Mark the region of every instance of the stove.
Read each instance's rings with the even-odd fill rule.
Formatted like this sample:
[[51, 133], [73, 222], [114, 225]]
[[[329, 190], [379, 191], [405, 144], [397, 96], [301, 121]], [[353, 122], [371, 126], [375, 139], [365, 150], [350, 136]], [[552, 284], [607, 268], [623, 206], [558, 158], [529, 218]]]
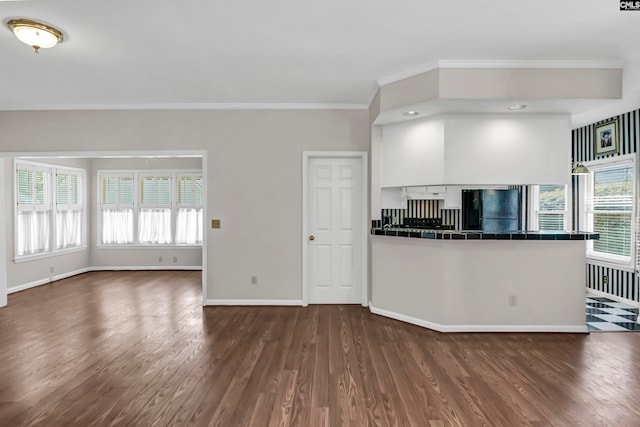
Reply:
[[450, 225], [443, 225], [441, 218], [405, 218], [403, 224], [399, 227], [406, 228], [418, 229], [441, 230], [452, 230], [454, 226]]

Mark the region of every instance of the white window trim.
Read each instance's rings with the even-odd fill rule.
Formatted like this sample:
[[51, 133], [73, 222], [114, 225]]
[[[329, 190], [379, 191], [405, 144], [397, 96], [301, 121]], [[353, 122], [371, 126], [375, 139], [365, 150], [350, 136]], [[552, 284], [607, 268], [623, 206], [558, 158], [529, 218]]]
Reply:
[[568, 231], [571, 227], [569, 223], [570, 219], [569, 212], [572, 212], [569, 208], [570, 204], [569, 205], [570, 200], [568, 186], [564, 184], [565, 190], [564, 194], [565, 202], [565, 209], [562, 211], [559, 210], [555, 211], [545, 211], [539, 209], [539, 191], [540, 185], [530, 185], [529, 197], [530, 209], [531, 214], [529, 218], [529, 230], [539, 230], [539, 223], [538, 216], [542, 213], [562, 213], [564, 217], [564, 230]]
[[[82, 168], [37, 162], [15, 158], [13, 164], [13, 171], [12, 175], [14, 196], [14, 223], [16, 220], [20, 209], [18, 203], [18, 193], [16, 177], [16, 173], [19, 165], [31, 166], [35, 169], [44, 170], [49, 173], [49, 185], [48, 194], [44, 195], [49, 198], [49, 204], [51, 213], [50, 218], [49, 251], [34, 254], [20, 255], [17, 254], [18, 244], [18, 227], [14, 225], [14, 238], [13, 242], [14, 246], [14, 263], [18, 263], [83, 251], [87, 250], [87, 199], [86, 170]], [[82, 202], [80, 205], [82, 213], [82, 227], [81, 244], [78, 246], [56, 249], [56, 238], [57, 188], [57, 171], [65, 171], [77, 173], [82, 176], [82, 187], [81, 192]]]
[[[97, 170], [97, 178], [96, 182], [97, 194], [96, 200], [97, 206], [97, 212], [96, 219], [97, 223], [96, 246], [100, 249], [140, 249], [183, 248], [187, 249], [194, 248], [202, 248], [204, 245], [182, 244], [171, 243], [163, 244], [147, 244], [139, 243], [137, 229], [139, 210], [142, 208], [152, 208], [157, 207], [164, 208], [168, 207], [164, 205], [147, 205], [141, 206], [139, 198], [139, 180], [140, 176], [171, 176], [171, 210], [172, 224], [171, 226], [172, 238], [175, 242], [175, 220], [179, 208], [190, 207], [204, 209], [203, 204], [199, 205], [179, 205], [177, 201], [178, 196], [177, 181], [177, 176], [200, 176], [204, 179], [203, 170], [191, 169], [179, 170], [169, 169], [103, 170]], [[133, 219], [134, 225], [133, 236], [134, 242], [127, 244], [107, 243], [109, 244], [102, 243], [102, 217], [101, 212], [104, 207], [101, 203], [102, 190], [101, 185], [103, 175], [112, 176], [133, 176]]]
[[[628, 154], [618, 156], [599, 159], [582, 163], [590, 170], [602, 167], [631, 166], [633, 171], [632, 188], [632, 196], [633, 204], [631, 212], [631, 254], [628, 258], [616, 255], [604, 255], [592, 251], [593, 241], [587, 241], [586, 257], [587, 261], [614, 268], [635, 268], [636, 262], [636, 249], [637, 197], [636, 192], [637, 170], [635, 160], [636, 154]], [[585, 224], [585, 230], [589, 230], [592, 226], [588, 220], [585, 203], [587, 198], [587, 193], [591, 185], [591, 175], [579, 175], [579, 183], [582, 190], [582, 203], [579, 215], [581, 224]]]

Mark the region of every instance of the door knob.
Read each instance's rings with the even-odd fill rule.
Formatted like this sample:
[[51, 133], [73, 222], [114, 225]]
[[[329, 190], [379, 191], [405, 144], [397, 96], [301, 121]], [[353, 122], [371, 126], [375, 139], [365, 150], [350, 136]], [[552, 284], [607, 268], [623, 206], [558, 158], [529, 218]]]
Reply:
[[315, 237], [312, 235], [310, 235], [309, 238], [309, 240], [313, 241], [314, 239], [315, 241]]

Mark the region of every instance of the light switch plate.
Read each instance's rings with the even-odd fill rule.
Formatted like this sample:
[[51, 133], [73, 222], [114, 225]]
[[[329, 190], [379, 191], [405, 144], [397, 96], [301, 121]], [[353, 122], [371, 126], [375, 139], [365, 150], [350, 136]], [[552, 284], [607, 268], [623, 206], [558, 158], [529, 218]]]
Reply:
[[216, 229], [217, 227], [217, 229], [221, 228], [221, 220], [219, 219], [212, 219], [211, 222], [211, 228]]

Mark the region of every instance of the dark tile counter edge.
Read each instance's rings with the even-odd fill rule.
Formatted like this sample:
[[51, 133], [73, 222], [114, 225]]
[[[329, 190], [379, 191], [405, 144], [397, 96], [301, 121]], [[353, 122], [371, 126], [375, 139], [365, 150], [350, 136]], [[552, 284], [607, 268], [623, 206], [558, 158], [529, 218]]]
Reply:
[[373, 228], [370, 233], [373, 235], [429, 239], [448, 240], [546, 240], [595, 240], [599, 239], [599, 233], [579, 232], [523, 232], [487, 233], [479, 231], [450, 231], [446, 232], [440, 231], [422, 231]]

